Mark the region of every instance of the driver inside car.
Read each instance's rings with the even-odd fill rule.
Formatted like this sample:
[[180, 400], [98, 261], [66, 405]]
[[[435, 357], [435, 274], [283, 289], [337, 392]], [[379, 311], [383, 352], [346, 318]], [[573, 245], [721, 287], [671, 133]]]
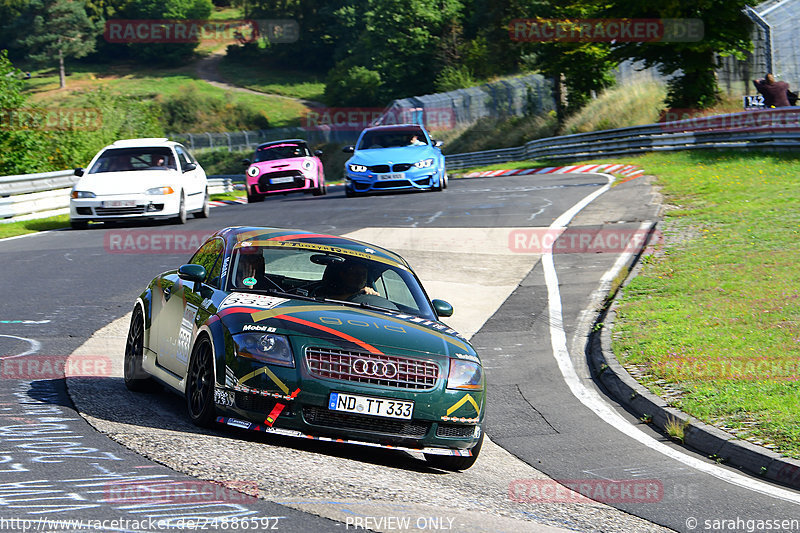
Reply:
[[334, 263], [326, 267], [318, 294], [325, 298], [343, 301], [347, 301], [361, 294], [372, 295], [378, 296], [378, 292], [371, 287], [367, 286], [368, 276], [368, 271], [366, 266], [360, 263], [350, 260], [339, 263]]
[[260, 289], [270, 288], [270, 285], [266, 278], [265, 269], [265, 261], [262, 252], [248, 252], [240, 251], [235, 279], [235, 285], [237, 288]]

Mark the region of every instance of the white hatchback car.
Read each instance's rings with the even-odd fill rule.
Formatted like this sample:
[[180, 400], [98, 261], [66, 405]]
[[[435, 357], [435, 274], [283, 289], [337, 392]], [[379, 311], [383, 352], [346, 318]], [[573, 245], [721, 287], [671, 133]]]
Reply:
[[70, 203], [70, 224], [75, 229], [86, 228], [90, 221], [124, 220], [133, 218], [172, 219], [181, 224], [186, 223], [187, 213], [194, 213], [196, 217], [205, 218], [209, 216], [209, 198], [206, 173], [184, 146], [164, 138], [144, 138], [117, 141], [101, 150], [92, 160], [86, 172], [83, 168], [75, 168], [75, 174], [81, 178], [72, 188]]

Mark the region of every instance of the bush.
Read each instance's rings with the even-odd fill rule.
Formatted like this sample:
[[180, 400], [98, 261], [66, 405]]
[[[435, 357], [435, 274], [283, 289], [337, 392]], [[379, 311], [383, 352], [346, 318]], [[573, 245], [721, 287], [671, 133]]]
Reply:
[[179, 133], [250, 130], [265, 129], [269, 127], [268, 117], [262, 112], [231, 101], [232, 94], [228, 92], [227, 99], [201, 94], [194, 85], [189, 85], [184, 91], [174, 96], [157, 98], [163, 111], [164, 126], [167, 131]]
[[324, 95], [327, 104], [331, 106], [357, 106], [361, 107], [380, 106], [384, 103], [382, 79], [379, 73], [362, 66], [355, 66], [347, 68], [345, 63], [340, 63], [328, 73]]
[[471, 72], [468, 67], [464, 66], [455, 67], [453, 66], [445, 66], [435, 80], [436, 92], [446, 92], [464, 88], [471, 87], [477, 84], [473, 77]]

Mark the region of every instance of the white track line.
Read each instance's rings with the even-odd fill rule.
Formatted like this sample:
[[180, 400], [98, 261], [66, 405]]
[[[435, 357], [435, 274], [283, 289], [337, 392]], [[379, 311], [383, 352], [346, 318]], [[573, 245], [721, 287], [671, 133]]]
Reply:
[[0, 334], [0, 337], [4, 337], [11, 338], [24, 341], [29, 343], [31, 347], [30, 349], [22, 353], [16, 355], [8, 356], [4, 356], [0, 357], [0, 360], [10, 359], [12, 358], [21, 357], [33, 354], [39, 351], [41, 347], [41, 343], [36, 340], [12, 335]]
[[[705, 462], [666, 445], [647, 435], [631, 424], [610, 406], [595, 390], [587, 388], [581, 381], [575, 370], [567, 346], [567, 341], [563, 324], [562, 305], [557, 274], [551, 249], [543, 254], [541, 259], [547, 288], [551, 344], [553, 353], [563, 377], [573, 395], [583, 404], [607, 423], [627, 436], [652, 449], [697, 470], [742, 488], [800, 505], [800, 494], [765, 483], [753, 478]], [[614, 177], [608, 174], [598, 173], [608, 179], [608, 184], [585, 197], [557, 218], [550, 226], [550, 230], [564, 229], [574, 216], [595, 199], [609, 189]], [[602, 279], [607, 279], [608, 271]]]

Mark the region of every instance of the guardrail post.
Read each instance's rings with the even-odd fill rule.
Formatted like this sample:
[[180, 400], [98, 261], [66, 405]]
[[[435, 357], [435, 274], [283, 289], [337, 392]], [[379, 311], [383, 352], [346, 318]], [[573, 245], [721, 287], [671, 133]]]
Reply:
[[226, 135], [228, 147], [229, 152], [232, 152], [231, 136], [230, 135], [228, 132], [224, 132], [225, 137]]
[[213, 142], [213, 138], [211, 134], [211, 133], [206, 132], [208, 133], [204, 134], [207, 135], [209, 139], [209, 147], [212, 148], [214, 147]]
[[248, 132], [244, 130], [241, 132], [244, 134], [245, 140], [245, 146], [248, 151], [250, 148]]

